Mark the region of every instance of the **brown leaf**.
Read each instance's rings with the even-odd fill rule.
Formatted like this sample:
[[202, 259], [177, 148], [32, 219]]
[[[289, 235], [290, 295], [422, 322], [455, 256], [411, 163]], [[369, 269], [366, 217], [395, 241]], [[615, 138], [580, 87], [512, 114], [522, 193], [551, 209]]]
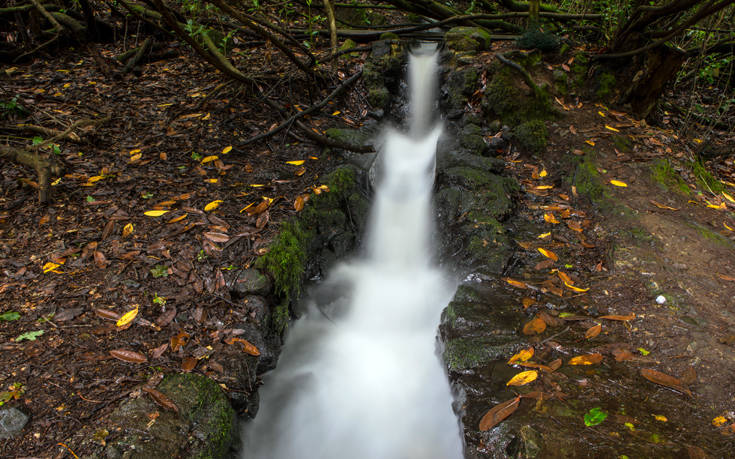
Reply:
[[547, 326], [545, 321], [538, 317], [534, 317], [533, 319], [524, 325], [523, 330], [523, 334], [527, 335], [540, 334], [544, 332]]
[[192, 357], [186, 357], [182, 362], [182, 363], [181, 367], [184, 372], [189, 372], [193, 370], [196, 366], [198, 362], [198, 360]]
[[598, 353], [594, 353], [590, 354], [582, 355], [573, 357], [568, 363], [570, 365], [591, 365], [600, 363], [603, 359], [602, 354]]
[[262, 229], [265, 227], [269, 220], [269, 212], [264, 212], [258, 217], [256, 221], [256, 225], [255, 225], [257, 229]]
[[524, 309], [525, 309], [536, 303], [536, 300], [533, 299], [528, 297], [524, 297], [523, 299], [522, 297], [522, 302]]
[[559, 358], [549, 363], [548, 366], [552, 371], [552, 372], [557, 370], [558, 369], [562, 366], [562, 359]]
[[82, 308], [70, 308], [62, 310], [54, 316], [54, 320], [58, 322], [62, 322], [71, 320], [75, 318], [81, 314], [85, 310]]
[[298, 212], [300, 212], [304, 207], [304, 198], [301, 196], [297, 196], [297, 197], [294, 202], [294, 209]]
[[155, 320], [156, 325], [162, 328], [168, 325], [175, 317], [177, 313], [177, 310], [175, 306], [166, 306], [166, 310]]
[[104, 241], [112, 232], [114, 228], [114, 220], [109, 220], [105, 226], [100, 239]]
[[486, 431], [491, 429], [512, 414], [519, 406], [520, 396], [514, 398], [501, 403], [495, 406], [486, 413], [481, 419], [479, 423], [479, 431]]
[[533, 368], [541, 370], [550, 373], [553, 371], [549, 366], [543, 364], [539, 364], [534, 362], [514, 362], [514, 364], [522, 367]]
[[224, 343], [231, 345], [237, 342], [242, 344], [243, 352], [247, 353], [254, 356], [259, 356], [260, 352], [257, 347], [248, 341], [242, 338], [232, 337], [233, 338], [226, 339]]
[[178, 334], [170, 339], [171, 349], [174, 352], [178, 351], [178, 349], [185, 345], [189, 341], [190, 335], [182, 330]]
[[680, 378], [683, 384], [688, 385], [686, 386], [693, 384], [697, 382], [697, 374], [694, 368], [690, 366], [685, 369]]
[[553, 327], [557, 327], [562, 325], [565, 323], [562, 319], [552, 316], [546, 312], [542, 311], [537, 314], [537, 317], [544, 321], [548, 326]]
[[652, 382], [669, 388], [693, 397], [691, 391], [684, 385], [682, 381], [677, 378], [652, 369], [644, 369], [646, 368], [640, 370], [641, 375], [646, 379]]
[[229, 241], [230, 237], [229, 235], [223, 233], [217, 232], [205, 232], [204, 231], [203, 236], [209, 240], [216, 243], [225, 243]]
[[618, 321], [628, 321], [632, 320], [636, 317], [634, 313], [632, 313], [628, 315], [607, 315], [598, 317], [601, 319], [604, 319]]
[[554, 266], [554, 261], [551, 259], [546, 259], [541, 261], [534, 266], [534, 270], [535, 270], [539, 271], [548, 269]]
[[161, 357], [168, 347], [170, 345], [167, 343], [162, 344], [162, 345], [155, 348], [150, 351], [151, 357], [153, 359], [157, 359]]
[[616, 361], [616, 362], [620, 362], [632, 360], [634, 356], [630, 351], [623, 349], [613, 349], [612, 353]]
[[598, 323], [598, 324], [595, 325], [586, 330], [585, 334], [585, 338], [587, 339], [591, 339], [599, 335], [602, 329], [602, 325]]
[[179, 412], [178, 408], [174, 402], [167, 396], [161, 392], [155, 389], [144, 386], [142, 390], [150, 395], [154, 402], [160, 406], [166, 409], [173, 411], [177, 413]]
[[102, 252], [95, 250], [94, 253], [94, 258], [95, 264], [98, 268], [103, 269], [107, 267], [108, 263], [107, 259], [106, 258]]
[[111, 356], [124, 361], [132, 363], [144, 363], [148, 361], [147, 357], [143, 354], [134, 351], [122, 349], [110, 350], [109, 352]]
[[98, 309], [94, 309], [95, 314], [99, 317], [108, 320], [112, 320], [116, 321], [120, 318], [120, 314], [116, 312], [110, 310], [99, 308]]

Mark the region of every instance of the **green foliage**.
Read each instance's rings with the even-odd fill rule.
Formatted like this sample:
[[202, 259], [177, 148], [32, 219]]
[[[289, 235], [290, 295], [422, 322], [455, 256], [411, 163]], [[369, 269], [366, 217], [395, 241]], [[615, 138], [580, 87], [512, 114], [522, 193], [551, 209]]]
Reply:
[[153, 303], [158, 305], [163, 306], [166, 304], [166, 299], [167, 298], [158, 296], [157, 293], [154, 293], [154, 296], [152, 300]]
[[608, 413], [604, 411], [599, 407], [596, 407], [589, 410], [584, 416], [584, 422], [587, 427], [594, 426], [601, 424], [608, 416]]
[[537, 49], [542, 52], [548, 52], [553, 51], [559, 48], [560, 42], [557, 36], [549, 32], [544, 31], [537, 27], [531, 27], [525, 31], [517, 41], [517, 45], [523, 49]]
[[154, 267], [155, 268], [150, 269], [150, 271], [153, 277], [156, 278], [164, 277], [164, 278], [168, 276], [168, 267], [164, 265], [159, 264]]
[[26, 332], [22, 334], [15, 338], [15, 342], [20, 342], [25, 340], [34, 341], [36, 340], [36, 338], [44, 334], [44, 330], [38, 330], [36, 331], [32, 331]]
[[15, 96], [8, 101], [0, 101], [0, 118], [9, 118], [13, 115], [22, 115], [28, 113], [26, 109], [18, 103], [17, 96]]
[[282, 298], [289, 300], [298, 296], [301, 286], [302, 276], [305, 271], [306, 255], [306, 245], [311, 235], [309, 231], [304, 230], [300, 222], [287, 222], [281, 225], [279, 235], [271, 245], [269, 251], [256, 261], [256, 267], [270, 273], [274, 280], [276, 293]]
[[707, 55], [704, 59], [703, 65], [699, 72], [699, 77], [710, 85], [713, 85], [719, 79], [722, 70], [730, 68], [735, 58], [731, 55], [725, 56]]
[[15, 399], [19, 399], [25, 392], [26, 388], [22, 383], [16, 382], [11, 384], [8, 391], [0, 392], [0, 406], [2, 406], [9, 401]]
[[724, 190], [724, 185], [711, 174], [706, 168], [701, 159], [699, 159], [691, 163], [692, 171], [697, 180], [699, 187], [712, 193], [717, 194]]
[[18, 312], [14, 311], [9, 311], [4, 313], [0, 314], [0, 321], [12, 321], [17, 320], [20, 318], [20, 314]]
[[194, 151], [192, 151], [191, 155], [191, 159], [198, 162], [202, 159], [202, 155]]

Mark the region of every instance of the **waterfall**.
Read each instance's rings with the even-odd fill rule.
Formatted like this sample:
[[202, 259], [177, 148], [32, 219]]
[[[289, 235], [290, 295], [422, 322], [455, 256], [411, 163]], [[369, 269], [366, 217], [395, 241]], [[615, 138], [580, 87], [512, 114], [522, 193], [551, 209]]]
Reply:
[[[431, 245], [432, 221], [431, 197], [435, 170], [435, 149], [442, 128], [432, 126], [437, 60], [435, 53], [422, 52], [410, 57], [410, 126], [408, 134], [387, 130], [380, 153], [382, 164], [369, 224], [364, 258], [338, 266], [325, 283], [327, 288], [348, 284], [349, 288], [336, 305], [313, 305], [308, 313], [294, 324], [289, 332], [277, 369], [267, 375], [261, 393], [261, 409], [254, 421], [245, 427], [243, 459], [454, 459], [463, 456], [458, 421], [451, 408], [452, 399], [448, 382], [436, 350], [436, 335], [441, 311], [451, 299], [455, 287], [431, 261], [433, 253]], [[326, 317], [325, 311], [338, 311]]]

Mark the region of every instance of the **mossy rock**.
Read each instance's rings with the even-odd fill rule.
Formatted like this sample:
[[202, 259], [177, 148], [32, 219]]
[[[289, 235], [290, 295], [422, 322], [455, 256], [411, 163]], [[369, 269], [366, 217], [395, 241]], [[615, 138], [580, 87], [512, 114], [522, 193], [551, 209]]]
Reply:
[[463, 111], [471, 95], [475, 90], [479, 75], [478, 71], [473, 67], [468, 67], [463, 69], [452, 71], [448, 77], [445, 85], [446, 89], [446, 102], [448, 111]]
[[369, 146], [373, 144], [373, 135], [362, 129], [338, 128], [330, 128], [325, 131], [325, 133], [329, 138], [352, 145], [363, 146]]
[[593, 153], [588, 148], [586, 155], [577, 159], [576, 157], [572, 166], [575, 172], [571, 178], [573, 184], [576, 188], [578, 194], [586, 198], [591, 202], [600, 205], [604, 204], [609, 195], [603, 185], [596, 167], [593, 161], [589, 156]]
[[617, 86], [617, 82], [615, 77], [612, 73], [608, 72], [601, 72], [597, 77], [594, 84], [595, 88], [594, 92], [597, 99], [602, 100], [606, 100], [610, 98], [614, 93]]
[[489, 49], [491, 42], [491, 36], [487, 31], [481, 28], [477, 27], [458, 26], [451, 29], [445, 34], [445, 40], [447, 48], [456, 51], [466, 52], [479, 51]]
[[[495, 66], [496, 70], [487, 86], [482, 102], [483, 110], [492, 116], [498, 116], [504, 123], [514, 126], [526, 121], [548, 119], [556, 115], [551, 103], [551, 96], [546, 87], [540, 86], [532, 91], [521, 83], [522, 79], [506, 66], [499, 67]], [[532, 66], [533, 62], [526, 62], [526, 67]]]
[[489, 150], [489, 145], [484, 141], [482, 128], [475, 124], [466, 124], [460, 134], [460, 145], [468, 151], [477, 155], [485, 155]]
[[542, 52], [551, 52], [557, 50], [560, 45], [560, 41], [558, 37], [552, 33], [544, 31], [537, 27], [531, 27], [525, 31], [517, 41], [518, 47], [522, 49], [536, 49]]
[[[201, 375], [191, 373], [167, 375], [156, 389], [168, 397], [177, 407], [178, 413], [164, 409], [155, 404], [150, 397], [144, 394], [138, 398], [125, 400], [110, 416], [109, 421], [112, 424], [108, 430], [113, 433], [119, 431], [123, 436], [108, 443], [107, 457], [123, 457], [131, 459], [167, 459], [172, 457], [205, 458], [229, 458], [230, 450], [237, 438], [237, 419], [227, 397], [213, 380]], [[159, 415], [152, 424], [149, 413], [158, 412]]]
[[445, 346], [442, 358], [447, 368], [451, 372], [461, 372], [473, 369], [496, 360], [505, 358], [509, 355], [512, 355], [514, 350], [517, 346], [518, 337], [513, 335], [497, 335], [495, 336], [487, 336], [465, 337], [450, 339], [445, 342]]
[[589, 59], [585, 53], [580, 52], [573, 55], [574, 59], [570, 67], [574, 87], [581, 88], [585, 86], [587, 81], [587, 76], [589, 69], [590, 63]]
[[539, 120], [533, 120], [522, 123], [513, 129], [512, 138], [521, 150], [535, 154], [539, 154], [543, 152], [547, 145], [548, 139], [548, 131], [544, 122]]
[[674, 168], [671, 162], [667, 159], [656, 159], [651, 165], [651, 176], [652, 180], [665, 190], [672, 190], [687, 196], [690, 195], [691, 191], [688, 185]]

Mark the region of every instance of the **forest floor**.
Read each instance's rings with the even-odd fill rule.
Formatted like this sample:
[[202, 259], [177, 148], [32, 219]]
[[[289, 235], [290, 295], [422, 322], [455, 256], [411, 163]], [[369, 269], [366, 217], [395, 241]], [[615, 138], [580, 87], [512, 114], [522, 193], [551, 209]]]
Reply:
[[[82, 135], [79, 142], [60, 141], [59, 153], [68, 167], [47, 207], [37, 205], [33, 171], [6, 162], [0, 170], [0, 398], [6, 407], [14, 405], [32, 417], [21, 435], [0, 443], [1, 457], [71, 457], [85, 438], [105, 441], [98, 424], [122, 400], [155, 374], [184, 371], [202, 372], [231, 390], [229, 369], [219, 362], [243, 351], [223, 342], [221, 334], [247, 311], [227, 297], [227, 283], [238, 269], [252, 265], [284, 219], [298, 212], [298, 201], [320, 185], [319, 177], [340, 159], [304, 142], [278, 140], [239, 147], [241, 140], [263, 132], [280, 120], [266, 106], [256, 106], [198, 61], [183, 57], [147, 65], [140, 74], [114, 80], [105, 77], [89, 54], [76, 52], [6, 70], [5, 88], [41, 117], [32, 123], [66, 125], [80, 118], [113, 115], [112, 120]], [[539, 235], [551, 231], [549, 250], [566, 243], [542, 217], [554, 205], [573, 203], [580, 226], [569, 229], [588, 236], [591, 254], [564, 261], [588, 274], [574, 278], [591, 310], [622, 316], [588, 333], [615, 336], [620, 362], [653, 367], [664, 373], [629, 389], [639, 395], [672, 389], [702, 406], [697, 417], [678, 419], [671, 406], [651, 413], [671, 437], [686, 431], [703, 438], [735, 435], [735, 191], [735, 158], [730, 155], [708, 164], [706, 171], [717, 176], [720, 190], [704, 184], [683, 165], [696, 140], [678, 137], [672, 130], [647, 126], [619, 112], [584, 101], [560, 101], [567, 115], [550, 124], [550, 147], [541, 157], [508, 155], [508, 168], [524, 185], [522, 214], [538, 224]], [[356, 127], [365, 120], [367, 109], [359, 88], [309, 121], [323, 131], [337, 118]], [[585, 156], [603, 187], [592, 202], [571, 186], [565, 156]], [[302, 85], [273, 83], [266, 91], [303, 93]], [[115, 325], [125, 313], [138, 310], [130, 325]], [[726, 148], [732, 148], [733, 138], [714, 138]], [[526, 241], [517, 241], [535, 251], [527, 256], [544, 258]], [[102, 55], [113, 56], [113, 49], [102, 49]], [[313, 103], [327, 93], [310, 95]], [[557, 220], [566, 223], [562, 206]], [[158, 209], [159, 217], [144, 214]]]

